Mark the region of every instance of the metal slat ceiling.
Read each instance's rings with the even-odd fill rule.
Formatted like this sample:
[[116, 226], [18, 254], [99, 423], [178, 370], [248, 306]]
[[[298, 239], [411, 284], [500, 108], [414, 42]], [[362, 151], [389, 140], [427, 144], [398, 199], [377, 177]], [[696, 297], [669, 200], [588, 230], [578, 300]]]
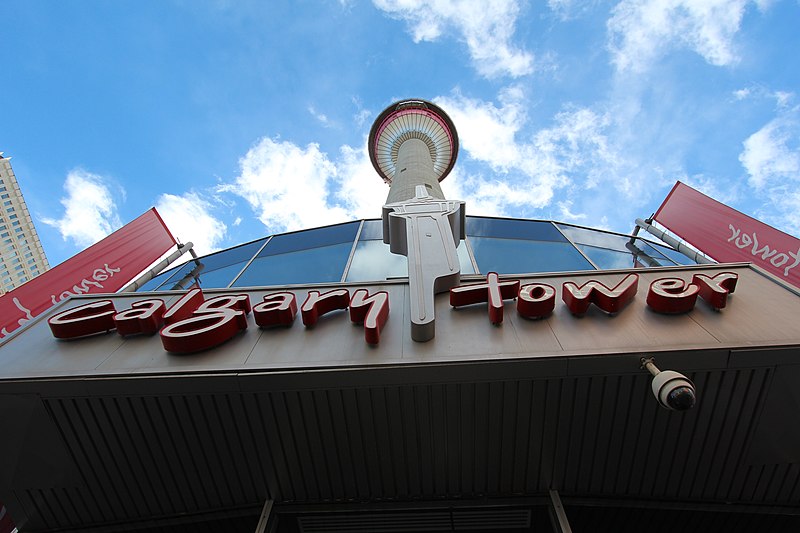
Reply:
[[134, 395], [128, 394], [46, 398], [44, 402], [82, 476], [75, 487], [23, 489], [14, 492], [31, 519], [31, 531], [74, 527], [87, 520], [96, 523], [139, 520], [257, 504], [269, 497], [279, 502], [404, 501], [441, 498], [475, 498], [543, 493], [553, 487], [565, 495], [623, 497], [660, 500], [694, 500], [796, 505], [800, 497], [800, 466], [793, 464], [748, 465], [745, 454], [770, 382], [772, 367], [701, 372], [692, 375], [702, 398], [694, 410], [681, 415], [658, 408], [650, 395], [648, 377], [642, 374], [527, 379], [523, 377], [449, 383], [419, 383], [276, 390]]

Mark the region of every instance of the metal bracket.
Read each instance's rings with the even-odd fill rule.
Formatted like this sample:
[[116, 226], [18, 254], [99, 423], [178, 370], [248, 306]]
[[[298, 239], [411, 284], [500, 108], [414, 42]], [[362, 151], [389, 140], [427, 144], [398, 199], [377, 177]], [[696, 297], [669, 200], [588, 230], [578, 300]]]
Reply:
[[550, 502], [551, 504], [549, 508], [551, 520], [554, 530], [560, 533], [572, 533], [572, 531], [564, 508], [561, 501], [558, 490], [549, 490]]

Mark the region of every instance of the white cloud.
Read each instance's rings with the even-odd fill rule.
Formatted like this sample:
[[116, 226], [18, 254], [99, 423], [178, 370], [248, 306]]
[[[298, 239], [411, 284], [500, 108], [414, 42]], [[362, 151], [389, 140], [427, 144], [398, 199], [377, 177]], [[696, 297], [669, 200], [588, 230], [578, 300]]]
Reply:
[[734, 91], [734, 98], [737, 100], [741, 100], [745, 99], [749, 97], [752, 91], [750, 88], [745, 88]]
[[597, 0], [548, 0], [547, 3], [549, 8], [563, 20], [568, 20], [577, 16], [587, 11], [597, 3]]
[[573, 222], [584, 221], [589, 217], [584, 213], [573, 213], [572, 211], [573, 201], [568, 199], [561, 201], [557, 202], [557, 206], [560, 213], [559, 220], [566, 222]]
[[71, 239], [79, 248], [85, 248], [95, 243], [122, 226], [113, 197], [109, 188], [107, 179], [99, 175], [93, 174], [81, 169], [76, 169], [69, 172], [63, 186], [68, 195], [60, 200], [65, 209], [64, 215], [59, 219], [44, 218], [43, 222], [58, 229], [64, 240]]
[[161, 194], [156, 203], [156, 209], [173, 235], [182, 242], [192, 241], [195, 252], [199, 255], [204, 255], [218, 250], [227, 229], [226, 225], [211, 214], [212, 205], [195, 192], [189, 192], [179, 196], [168, 194]]
[[609, 117], [588, 108], [568, 107], [554, 117], [553, 123], [530, 133], [526, 123], [524, 94], [517, 88], [509, 88], [501, 93], [499, 107], [493, 103], [469, 98], [458, 93], [436, 99], [437, 104], [448, 110], [457, 127], [463, 156], [487, 164], [491, 170], [491, 180], [479, 174], [464, 176], [455, 184], [444, 183], [446, 191], [456, 192], [452, 197], [467, 200], [470, 206], [477, 206], [478, 210], [470, 209], [472, 213], [505, 215], [510, 213], [512, 207], [521, 207], [528, 211], [549, 206], [558, 190], [567, 189], [576, 194], [585, 189], [594, 189], [603, 184], [631, 199], [638, 191], [628, 172], [631, 165], [610, 142], [607, 131], [611, 124]]
[[[615, 7], [607, 24], [610, 38], [609, 47], [612, 54], [612, 60], [618, 70], [645, 70], [649, 63], [674, 46], [687, 48], [699, 54], [710, 64], [720, 66], [729, 65], [739, 61], [733, 40], [738, 31], [749, 0], [623, 0]], [[762, 9], [766, 9], [767, 2], [755, 2]]]
[[488, 163], [494, 170], [506, 170], [517, 165], [521, 157], [520, 148], [515, 137], [526, 119], [523, 102], [524, 98], [521, 89], [515, 87], [502, 91], [499, 97], [500, 105], [499, 107], [490, 102], [464, 97], [458, 91], [449, 97], [438, 97], [435, 102], [446, 110], [456, 126], [459, 136], [460, 146], [471, 158]]
[[761, 85], [755, 85], [733, 91], [734, 99], [738, 101], [745, 100], [749, 98], [765, 98], [774, 100], [777, 108], [788, 108], [795, 97], [795, 92], [778, 90], [773, 91]]
[[787, 180], [800, 181], [800, 131], [796, 122], [783, 117], [779, 117], [771, 121], [744, 141], [744, 149], [738, 158], [750, 176], [750, 184], [758, 189], [775, 182], [783, 182]]
[[319, 148], [318, 144], [309, 144], [304, 149], [290, 142], [262, 138], [239, 161], [240, 173], [233, 183], [221, 187], [222, 191], [232, 192], [245, 198], [256, 212], [259, 219], [271, 232], [289, 231], [345, 221], [351, 218], [346, 210], [336, 205], [333, 190], [337, 185], [334, 181], [338, 174], [336, 166]]
[[475, 67], [481, 75], [488, 77], [506, 75], [517, 77], [531, 73], [533, 69], [533, 54], [514, 47], [511, 42], [520, 8], [519, 2], [512, 0], [494, 0], [489, 7], [483, 0], [373, 0], [374, 5], [392, 16], [407, 22], [415, 42], [436, 40], [448, 29], [453, 28], [466, 44]]
[[350, 99], [357, 110], [353, 118], [356, 125], [360, 128], [364, 126], [373, 115], [372, 111], [364, 108], [361, 99], [355, 96]]
[[314, 106], [308, 106], [307, 110], [311, 115], [325, 127], [331, 127], [332, 123], [326, 114], [317, 111]]
[[342, 146], [340, 152], [341, 157], [337, 162], [337, 174], [340, 179], [341, 186], [336, 195], [337, 202], [353, 218], [376, 218], [381, 216], [381, 208], [385, 201], [389, 191], [387, 184], [383, 182], [370, 162], [365, 140], [361, 148], [353, 148], [349, 146]]
[[777, 91], [773, 93], [773, 96], [776, 100], [778, 107], [786, 107], [790, 104], [794, 97], [794, 93], [786, 91]]
[[739, 159], [749, 176], [748, 183], [755, 189], [755, 193], [766, 200], [765, 207], [755, 214], [758, 218], [795, 234], [800, 233], [800, 159], [800, 107], [783, 112], [745, 140]]
[[[556, 216], [569, 220], [581, 220], [597, 214], [586, 208], [602, 204], [592, 199], [600, 195], [644, 202], [641, 187], [630, 176], [641, 174], [642, 168], [629, 158], [608, 138], [613, 125], [609, 114], [582, 107], [566, 107], [545, 127], [533, 128], [528, 124], [526, 95], [519, 86], [503, 89], [495, 102], [471, 98], [457, 92], [433, 100], [447, 110], [457, 127], [460, 141], [460, 163], [442, 185], [447, 198], [467, 201], [469, 213], [481, 215]], [[345, 221], [351, 218], [378, 218], [389, 190], [370, 163], [365, 142], [355, 148], [344, 144], [334, 157], [322, 152], [317, 144], [310, 144], [303, 148], [287, 141], [265, 138], [257, 142], [240, 160], [240, 174], [232, 183], [221, 186], [220, 190], [234, 193], [246, 199], [270, 232], [286, 231]], [[569, 194], [569, 201], [555, 202], [559, 193]]]

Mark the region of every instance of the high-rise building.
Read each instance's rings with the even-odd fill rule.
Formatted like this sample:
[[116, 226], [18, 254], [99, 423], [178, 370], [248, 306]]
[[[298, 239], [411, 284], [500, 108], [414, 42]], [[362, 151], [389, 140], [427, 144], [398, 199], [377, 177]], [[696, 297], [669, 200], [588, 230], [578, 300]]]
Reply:
[[49, 269], [49, 265], [33, 222], [14, 173], [9, 158], [3, 157], [3, 152], [0, 152], [0, 294], [4, 294]]

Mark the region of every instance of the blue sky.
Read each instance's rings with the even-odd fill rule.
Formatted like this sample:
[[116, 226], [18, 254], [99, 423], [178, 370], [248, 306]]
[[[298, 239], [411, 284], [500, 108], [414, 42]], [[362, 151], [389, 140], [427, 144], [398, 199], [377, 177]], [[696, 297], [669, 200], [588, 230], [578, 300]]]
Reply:
[[155, 205], [176, 235], [205, 253], [278, 232], [379, 215], [387, 190], [369, 163], [365, 142], [372, 120], [393, 100], [412, 97], [434, 100], [452, 116], [462, 141], [458, 164], [442, 185], [448, 198], [466, 200], [468, 214], [544, 218], [630, 232], [635, 218], [652, 213], [678, 178], [744, 212], [797, 236], [800, 230], [800, 0], [551, 0], [547, 1], [465, 0], [172, 1], [8, 0], [3, 5], [0, 149], [10, 158], [51, 264], [57, 264]]

